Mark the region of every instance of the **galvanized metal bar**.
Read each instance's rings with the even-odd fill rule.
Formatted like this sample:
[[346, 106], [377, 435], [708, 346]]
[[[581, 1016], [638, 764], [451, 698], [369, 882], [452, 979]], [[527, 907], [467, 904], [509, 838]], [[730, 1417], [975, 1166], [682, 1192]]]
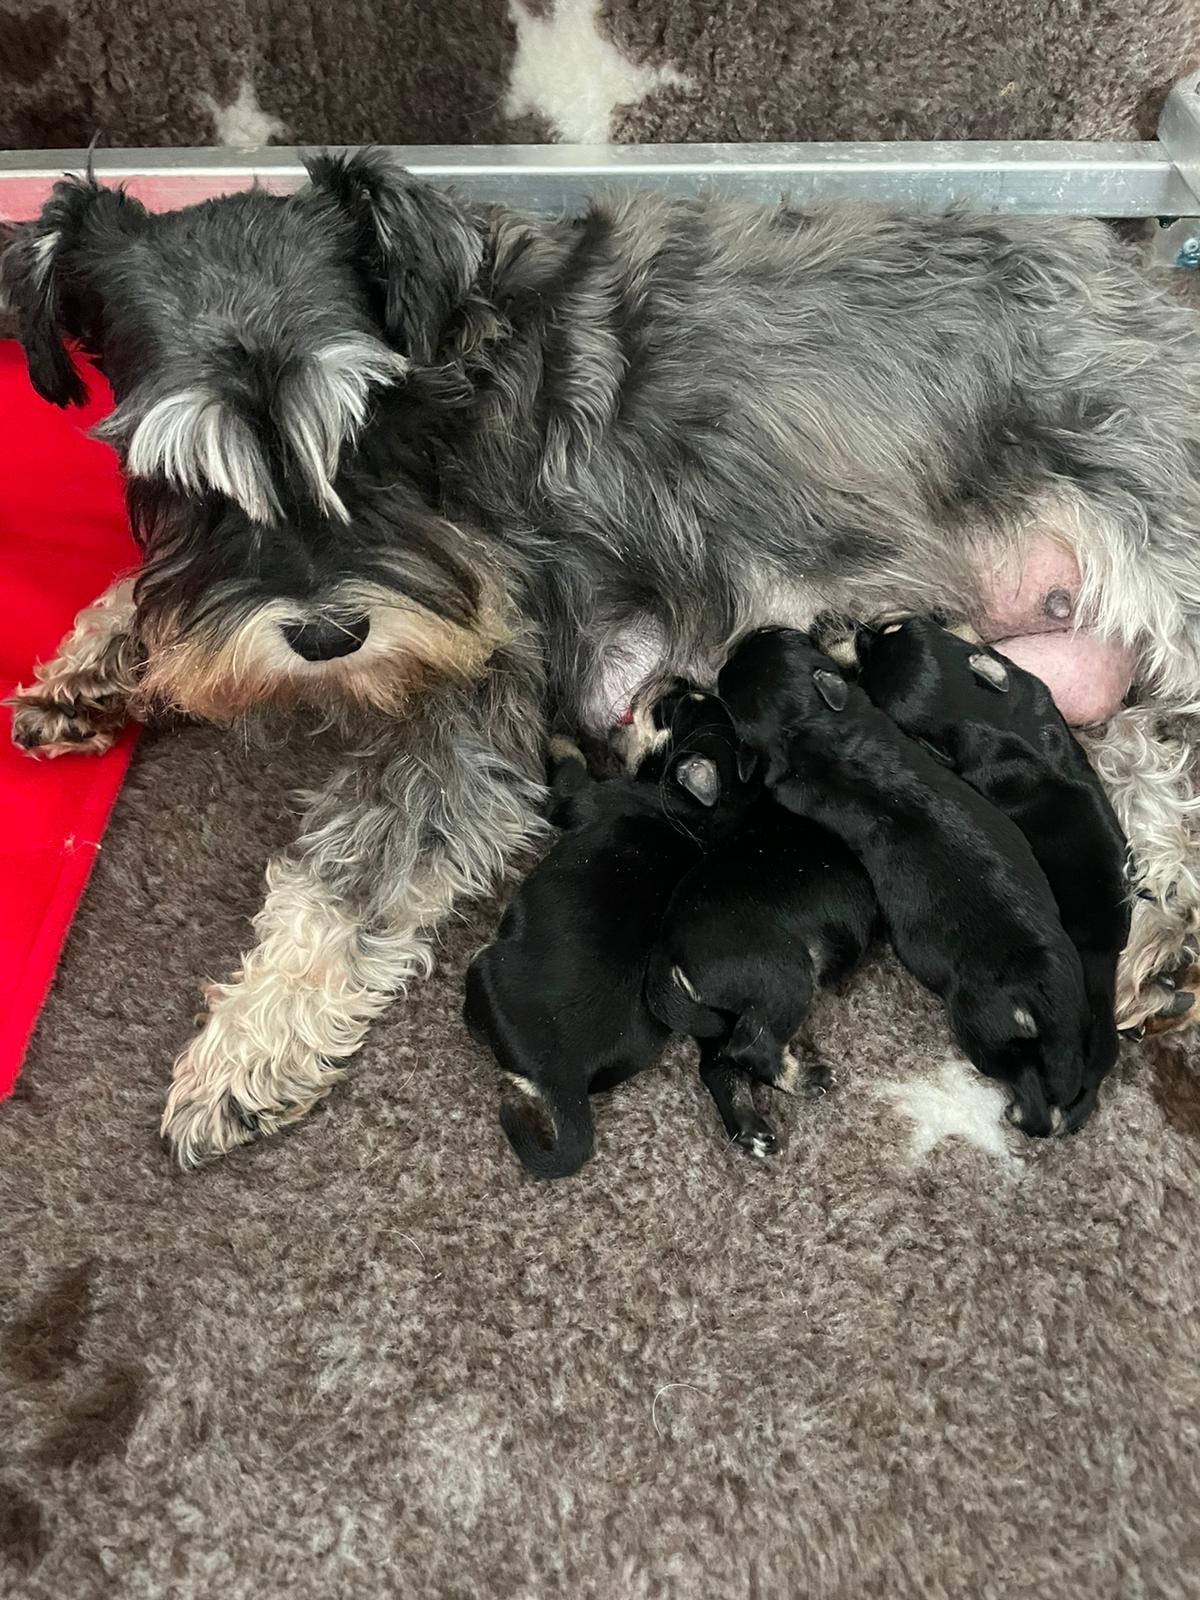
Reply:
[[[957, 199], [994, 213], [1142, 217], [1178, 214], [1196, 209], [1190, 187], [1160, 143], [1028, 142], [976, 142], [939, 143], [735, 144], [636, 146], [393, 146], [391, 154], [417, 174], [456, 186], [472, 198], [547, 213], [577, 210], [594, 190], [650, 187], [683, 196], [710, 187], [747, 198], [771, 201], [786, 192], [799, 201], [840, 197], [866, 198], [914, 206], [942, 206]], [[272, 147], [246, 152], [217, 149], [97, 151], [93, 167], [101, 180], [122, 183], [152, 208], [174, 207], [260, 183], [274, 190], [288, 191], [304, 180], [299, 150]], [[36, 214], [57, 177], [86, 165], [83, 151], [0, 152], [0, 220], [22, 220]]]
[[1159, 141], [1192, 196], [1187, 209], [1193, 211], [1200, 198], [1200, 71], [1185, 77], [1170, 90], [1158, 126]]

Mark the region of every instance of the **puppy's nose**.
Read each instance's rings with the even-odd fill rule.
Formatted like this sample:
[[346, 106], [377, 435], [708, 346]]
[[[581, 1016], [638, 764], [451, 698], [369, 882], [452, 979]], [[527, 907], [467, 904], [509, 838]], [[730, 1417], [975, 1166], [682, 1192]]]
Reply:
[[342, 657], [357, 651], [366, 639], [369, 631], [369, 618], [364, 616], [340, 622], [334, 622], [326, 619], [300, 624], [284, 624], [281, 629], [290, 647], [305, 660], [316, 662]]

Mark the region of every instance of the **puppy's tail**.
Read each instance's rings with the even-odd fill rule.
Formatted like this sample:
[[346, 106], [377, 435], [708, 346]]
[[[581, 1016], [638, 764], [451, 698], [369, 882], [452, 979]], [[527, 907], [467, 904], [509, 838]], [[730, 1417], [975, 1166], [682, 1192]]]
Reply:
[[502, 1128], [518, 1158], [533, 1176], [546, 1180], [567, 1177], [579, 1171], [594, 1152], [594, 1124], [586, 1086], [539, 1085], [538, 1097], [553, 1125], [553, 1139], [548, 1145], [541, 1138], [532, 1108], [506, 1102], [501, 1106], [499, 1115]]
[[703, 1003], [687, 975], [660, 946], [652, 955], [647, 972], [645, 991], [647, 1004], [658, 1020], [675, 1032], [698, 1039], [719, 1037], [728, 1030], [728, 1018]]

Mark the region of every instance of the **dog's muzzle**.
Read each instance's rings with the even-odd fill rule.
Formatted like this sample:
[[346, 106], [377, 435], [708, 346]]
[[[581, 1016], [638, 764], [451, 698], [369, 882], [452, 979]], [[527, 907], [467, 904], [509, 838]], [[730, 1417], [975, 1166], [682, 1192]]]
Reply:
[[283, 624], [281, 630], [290, 648], [304, 659], [313, 662], [331, 660], [352, 654], [360, 648], [368, 636], [370, 624], [366, 615], [343, 622], [320, 620], [299, 624]]

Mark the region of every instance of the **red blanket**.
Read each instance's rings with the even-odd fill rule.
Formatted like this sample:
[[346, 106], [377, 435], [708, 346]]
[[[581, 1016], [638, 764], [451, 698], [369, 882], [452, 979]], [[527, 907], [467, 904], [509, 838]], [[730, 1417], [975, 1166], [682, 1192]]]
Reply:
[[[112, 404], [100, 377], [91, 373], [92, 401], [85, 409], [62, 412], [40, 400], [30, 387], [20, 347], [0, 340], [0, 700], [19, 682], [29, 684], [34, 661], [50, 656], [78, 610], [97, 596], [118, 571], [134, 566], [138, 555], [128, 530], [119, 471], [113, 451], [85, 434]], [[105, 756], [33, 760], [10, 744], [8, 712], [0, 714], [0, 1047], [0, 1100], [11, 1091], [38, 1012], [51, 983], [71, 919], [82, 894], [134, 744], [132, 730]]]

